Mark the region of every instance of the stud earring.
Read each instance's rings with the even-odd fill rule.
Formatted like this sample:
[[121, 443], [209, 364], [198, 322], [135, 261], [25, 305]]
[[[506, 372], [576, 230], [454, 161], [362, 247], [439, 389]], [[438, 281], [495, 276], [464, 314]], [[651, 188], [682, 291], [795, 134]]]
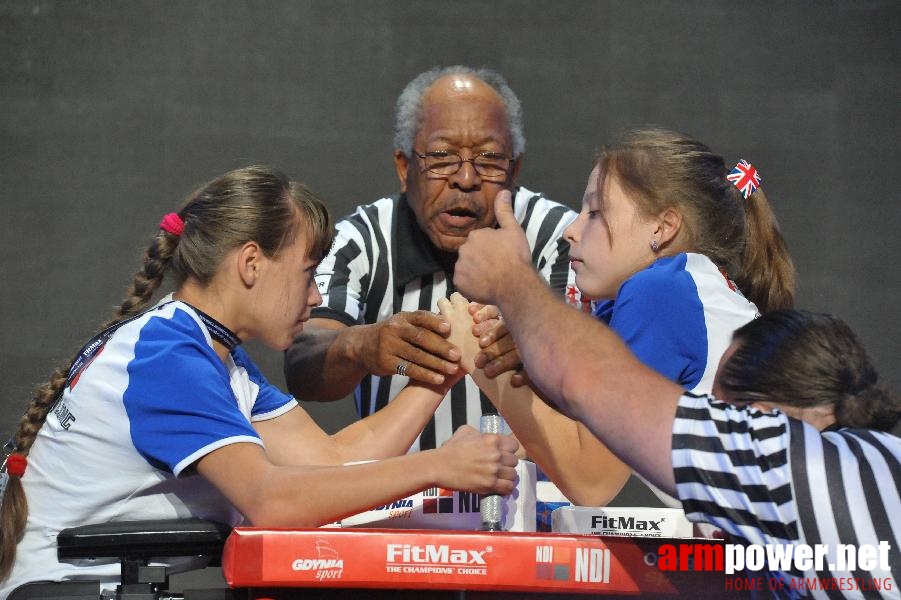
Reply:
[[653, 239], [650, 244], [651, 248], [653, 252], [657, 252], [658, 250], [658, 241], [655, 239]]

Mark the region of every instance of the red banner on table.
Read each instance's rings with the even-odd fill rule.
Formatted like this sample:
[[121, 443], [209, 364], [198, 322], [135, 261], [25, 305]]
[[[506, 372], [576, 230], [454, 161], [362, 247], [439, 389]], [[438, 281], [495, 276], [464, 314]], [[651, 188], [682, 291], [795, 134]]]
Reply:
[[656, 566], [656, 548], [662, 540], [599, 537], [588, 535], [420, 530], [340, 529], [277, 530], [238, 527], [227, 541], [223, 557], [223, 572], [230, 587], [318, 587], [526, 591], [530, 592], [639, 593], [644, 592], [677, 593], [675, 586]]

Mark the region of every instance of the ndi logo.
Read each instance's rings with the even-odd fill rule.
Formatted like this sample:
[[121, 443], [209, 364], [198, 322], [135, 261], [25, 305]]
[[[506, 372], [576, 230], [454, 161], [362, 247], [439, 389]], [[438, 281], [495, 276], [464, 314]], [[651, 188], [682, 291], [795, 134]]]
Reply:
[[586, 548], [576, 548], [575, 577], [575, 582], [591, 582], [595, 583], [599, 582], [608, 583], [610, 578], [610, 549]]
[[575, 549], [574, 557], [569, 548], [546, 545], [538, 545], [536, 549], [536, 579], [569, 581], [572, 575], [572, 580], [576, 582], [595, 583], [608, 583], [610, 579], [610, 549], [579, 547]]
[[[453, 490], [434, 487], [436, 488], [429, 488], [423, 491], [423, 514], [451, 513], [479, 513], [479, 494], [464, 492], [458, 492]], [[454, 500], [455, 496], [457, 500], [456, 506]]]

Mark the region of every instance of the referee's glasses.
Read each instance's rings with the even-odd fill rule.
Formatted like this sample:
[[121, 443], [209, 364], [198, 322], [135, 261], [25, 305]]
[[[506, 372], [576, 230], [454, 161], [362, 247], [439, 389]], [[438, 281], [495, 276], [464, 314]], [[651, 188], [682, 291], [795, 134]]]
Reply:
[[421, 154], [413, 150], [414, 154], [423, 161], [424, 171], [441, 176], [450, 176], [458, 172], [464, 162], [470, 162], [480, 177], [487, 179], [499, 179], [507, 176], [509, 172], [510, 162], [515, 159], [500, 153], [490, 152], [484, 152], [473, 155], [470, 159], [465, 159], [457, 152], [449, 150], [430, 151]]

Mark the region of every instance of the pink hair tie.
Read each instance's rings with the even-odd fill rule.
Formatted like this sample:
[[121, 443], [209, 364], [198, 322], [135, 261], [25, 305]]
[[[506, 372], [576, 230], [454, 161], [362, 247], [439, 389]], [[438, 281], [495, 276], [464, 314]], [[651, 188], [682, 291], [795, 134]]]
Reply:
[[21, 478], [24, 474], [27, 466], [27, 459], [23, 454], [15, 453], [7, 457], [5, 464], [6, 471], [8, 475]]
[[172, 212], [165, 215], [159, 225], [161, 229], [175, 236], [180, 236], [183, 232], [185, 223], [179, 216], [177, 213]]

